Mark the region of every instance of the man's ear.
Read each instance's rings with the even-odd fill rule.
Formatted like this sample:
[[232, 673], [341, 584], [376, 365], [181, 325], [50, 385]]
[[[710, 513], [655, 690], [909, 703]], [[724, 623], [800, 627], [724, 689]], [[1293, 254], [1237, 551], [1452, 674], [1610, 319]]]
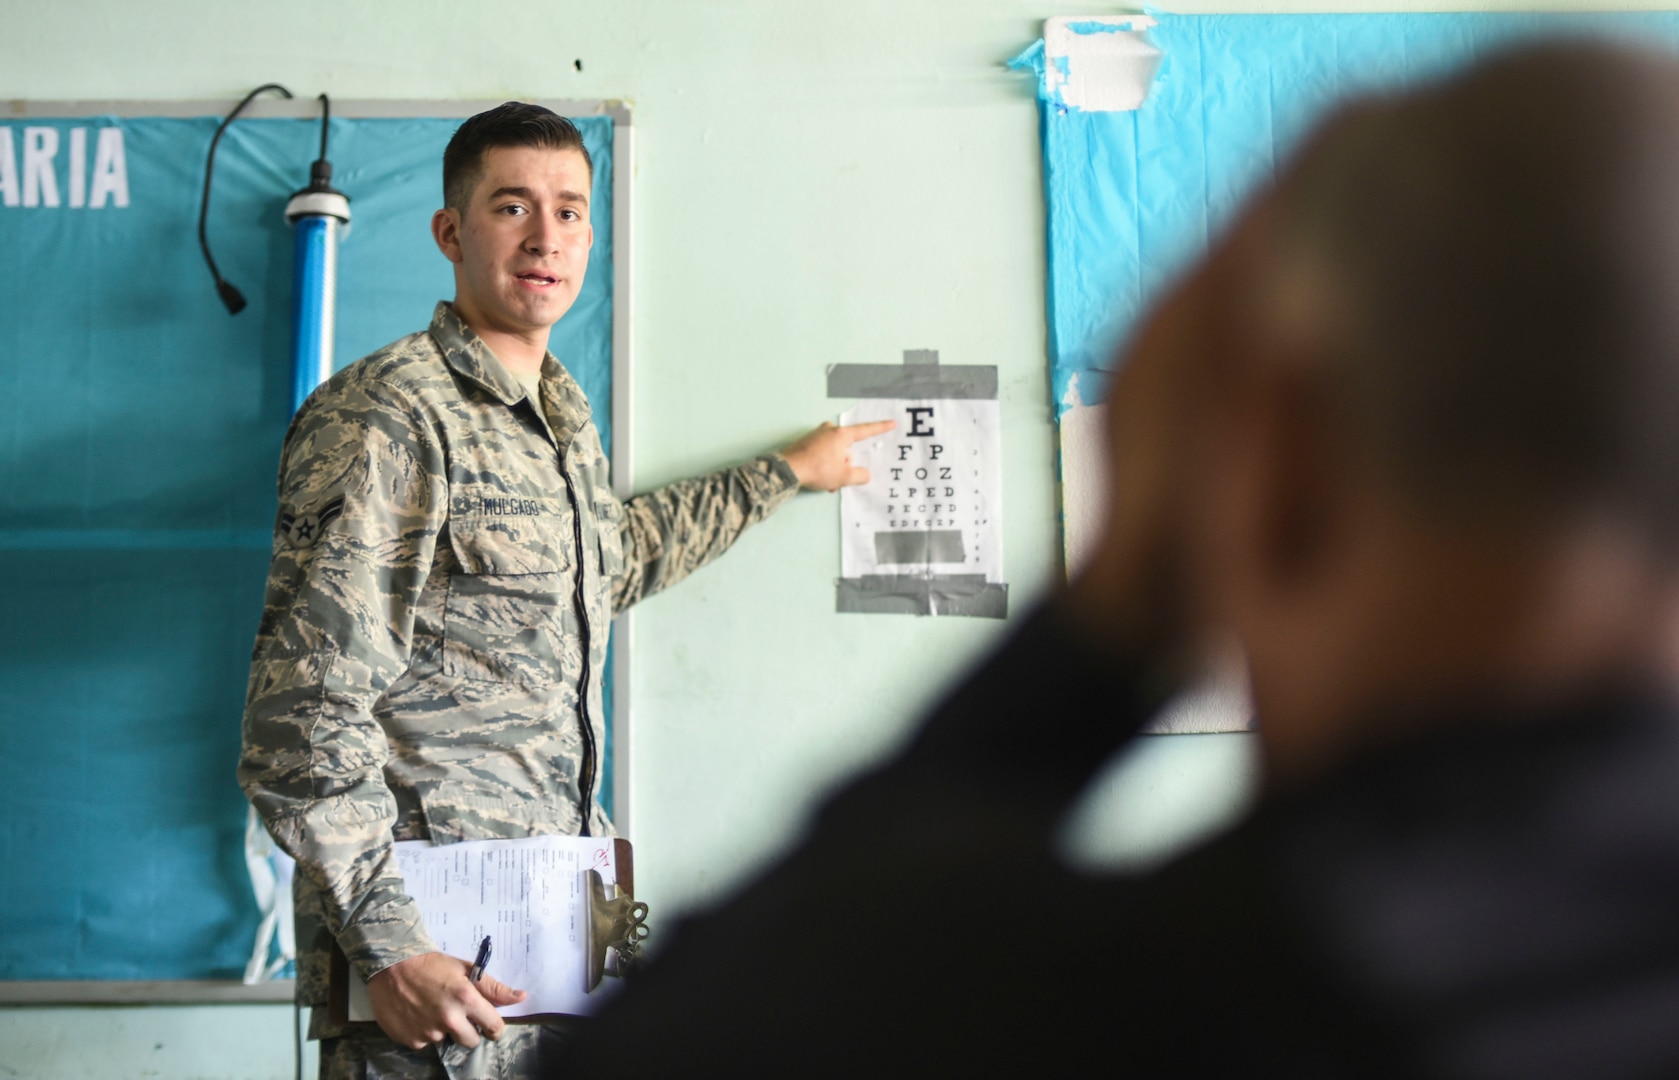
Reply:
[[459, 236], [461, 222], [459, 211], [448, 206], [436, 211], [431, 220], [431, 229], [434, 240], [441, 252], [453, 263], [460, 264], [463, 260]]

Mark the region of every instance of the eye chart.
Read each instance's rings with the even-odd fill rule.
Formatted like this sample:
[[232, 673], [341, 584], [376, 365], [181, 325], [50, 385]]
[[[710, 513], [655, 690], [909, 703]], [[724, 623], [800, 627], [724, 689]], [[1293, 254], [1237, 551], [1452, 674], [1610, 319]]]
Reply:
[[852, 462], [870, 470], [870, 482], [841, 490], [842, 566], [836, 605], [840, 612], [957, 615], [1000, 618], [1006, 616], [1007, 586], [1003, 580], [1001, 539], [1000, 422], [995, 366], [940, 366], [936, 351], [906, 351], [904, 365], [836, 365], [828, 371], [829, 396], [862, 399], [841, 415], [844, 425], [891, 419], [897, 428], [853, 447]]

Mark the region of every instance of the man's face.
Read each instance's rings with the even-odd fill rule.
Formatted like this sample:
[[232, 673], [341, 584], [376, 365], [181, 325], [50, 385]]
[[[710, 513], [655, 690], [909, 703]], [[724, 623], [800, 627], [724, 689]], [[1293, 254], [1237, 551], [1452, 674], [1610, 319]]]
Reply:
[[433, 220], [434, 235], [441, 250], [456, 265], [456, 309], [473, 328], [526, 336], [542, 335], [571, 308], [583, 283], [593, 237], [589, 199], [591, 176], [583, 155], [576, 150], [497, 146], [484, 153], [482, 173], [463, 213], [451, 207], [439, 211]]

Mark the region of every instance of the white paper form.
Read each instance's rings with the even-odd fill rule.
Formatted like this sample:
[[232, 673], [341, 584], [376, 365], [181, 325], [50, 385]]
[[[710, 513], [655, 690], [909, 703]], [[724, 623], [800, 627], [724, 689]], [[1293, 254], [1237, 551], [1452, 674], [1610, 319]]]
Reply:
[[986, 582], [1002, 582], [999, 403], [994, 399], [927, 399], [867, 398], [841, 415], [845, 425], [890, 419], [897, 422], [896, 430], [853, 446], [852, 462], [870, 470], [869, 483], [841, 489], [842, 573], [846, 579], [870, 575], [983, 575]]
[[[617, 884], [613, 838], [545, 836], [508, 840], [472, 841], [439, 846], [423, 841], [395, 843], [395, 858], [422, 920], [441, 952], [471, 962], [484, 935], [492, 938], [492, 956], [485, 970], [499, 981], [529, 994], [525, 1002], [498, 1010], [509, 1017], [551, 1013], [584, 1014], [599, 1006], [613, 981], [603, 981], [592, 995], [584, 989], [587, 939], [584, 871], [595, 868], [607, 884]], [[365, 987], [359, 978], [350, 978], [349, 1020], [373, 1019]]]

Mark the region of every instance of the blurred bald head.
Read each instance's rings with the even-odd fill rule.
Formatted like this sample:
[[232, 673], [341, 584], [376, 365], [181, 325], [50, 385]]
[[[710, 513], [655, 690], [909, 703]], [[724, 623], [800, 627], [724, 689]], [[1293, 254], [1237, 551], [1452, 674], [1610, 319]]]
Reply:
[[1669, 58], [1621, 46], [1573, 43], [1525, 47], [1428, 89], [1353, 106], [1324, 126], [1285, 175], [1269, 203], [1261, 318], [1329, 372], [1342, 391], [1351, 423], [1375, 461], [1411, 495], [1452, 513], [1542, 515], [1608, 511], [1679, 540], [1679, 65]]
[[1615, 681], [1679, 685], [1679, 61], [1629, 47], [1577, 42], [1522, 47], [1419, 90], [1366, 100], [1333, 116], [1140, 334], [1121, 381], [1141, 359], [1207, 390], [1188, 477], [1182, 559], [1205, 625], [1231, 634], [1244, 647], [1264, 745], [1276, 774], [1311, 771], [1366, 738], [1386, 737], [1436, 709], [1388, 710], [1382, 723], [1357, 721], [1397, 702], [1457, 697], [1556, 698]]

